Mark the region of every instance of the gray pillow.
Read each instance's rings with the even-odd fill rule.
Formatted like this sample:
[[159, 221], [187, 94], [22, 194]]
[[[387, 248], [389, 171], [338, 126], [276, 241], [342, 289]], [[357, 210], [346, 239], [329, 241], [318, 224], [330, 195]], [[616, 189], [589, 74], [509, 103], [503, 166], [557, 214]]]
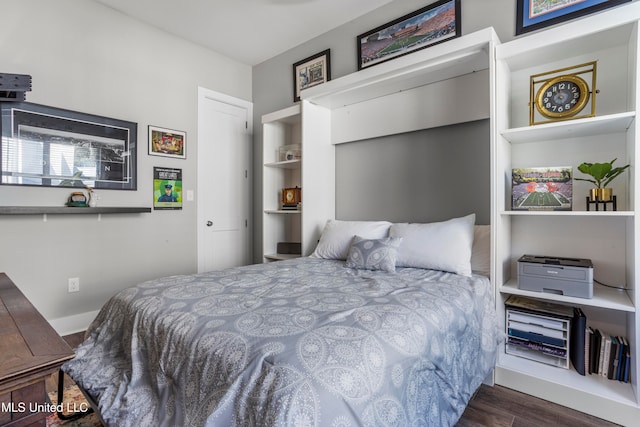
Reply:
[[345, 265], [350, 268], [372, 270], [380, 270], [388, 272], [394, 272], [396, 263], [397, 249], [402, 241], [402, 237], [389, 237], [378, 239], [366, 239], [359, 236], [354, 236], [351, 243]]

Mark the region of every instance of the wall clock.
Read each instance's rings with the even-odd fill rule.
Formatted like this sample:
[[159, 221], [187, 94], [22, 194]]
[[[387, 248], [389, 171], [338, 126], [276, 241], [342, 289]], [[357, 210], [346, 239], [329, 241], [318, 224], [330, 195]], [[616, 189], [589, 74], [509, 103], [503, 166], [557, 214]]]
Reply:
[[[554, 121], [574, 119], [595, 116], [595, 94], [599, 91], [595, 90], [596, 68], [596, 61], [530, 76], [530, 125], [546, 123]], [[580, 114], [590, 103], [591, 108]]]

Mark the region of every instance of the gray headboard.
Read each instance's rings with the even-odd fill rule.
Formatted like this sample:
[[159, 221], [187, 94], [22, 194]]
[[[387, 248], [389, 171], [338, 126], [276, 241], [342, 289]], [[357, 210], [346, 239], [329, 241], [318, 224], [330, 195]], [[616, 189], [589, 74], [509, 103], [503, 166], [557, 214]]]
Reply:
[[476, 224], [490, 224], [490, 125], [487, 119], [378, 138], [336, 145], [336, 218], [346, 220], [388, 220], [394, 222], [431, 222], [476, 213]]

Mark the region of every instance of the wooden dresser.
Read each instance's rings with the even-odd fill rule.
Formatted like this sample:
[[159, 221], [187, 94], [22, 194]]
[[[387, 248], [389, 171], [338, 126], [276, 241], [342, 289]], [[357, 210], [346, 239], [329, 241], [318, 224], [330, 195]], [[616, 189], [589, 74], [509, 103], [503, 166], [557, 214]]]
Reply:
[[74, 356], [74, 352], [34, 307], [5, 273], [0, 273], [0, 426], [46, 426], [47, 406], [47, 398], [45, 380], [50, 374], [57, 372], [60, 366]]

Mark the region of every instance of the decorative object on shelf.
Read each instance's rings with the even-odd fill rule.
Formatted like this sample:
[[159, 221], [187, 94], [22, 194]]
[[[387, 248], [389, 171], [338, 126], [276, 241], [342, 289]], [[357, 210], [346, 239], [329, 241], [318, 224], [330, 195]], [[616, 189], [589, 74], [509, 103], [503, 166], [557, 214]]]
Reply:
[[97, 189], [137, 190], [137, 123], [25, 102], [0, 103], [1, 123], [1, 140], [3, 161], [0, 165], [1, 184], [18, 185], [66, 187], [85, 187], [89, 185]]
[[284, 145], [278, 148], [278, 160], [282, 162], [283, 161], [288, 161], [297, 160], [301, 159], [302, 155], [301, 146], [300, 144], [291, 144], [287, 145]]
[[0, 101], [9, 101], [13, 102], [20, 101], [24, 101], [26, 97], [26, 92], [32, 90], [32, 79], [31, 75], [15, 74], [0, 73]]
[[88, 200], [88, 199], [84, 192], [80, 191], [76, 192], [72, 192], [67, 201], [66, 206], [73, 207], [89, 207]]
[[294, 96], [294, 102], [300, 101], [300, 94], [302, 90], [324, 83], [331, 80], [330, 49], [327, 49], [293, 64]]
[[277, 242], [277, 254], [294, 255], [301, 255], [301, 242]]
[[560, 368], [569, 369], [570, 365], [571, 321], [573, 317], [573, 311], [571, 307], [544, 301], [536, 300], [512, 295], [505, 301], [506, 317], [506, 328], [507, 340], [505, 344], [505, 353], [525, 358]]
[[301, 202], [301, 188], [296, 186], [295, 188], [284, 188], [282, 191], [282, 209], [287, 210], [294, 210], [298, 209]]
[[441, 0], [427, 6], [367, 32], [357, 36], [358, 60], [358, 71], [366, 68], [415, 51], [461, 36], [461, 11], [460, 0]]
[[516, 35], [520, 35], [524, 33], [536, 30], [600, 11], [632, 0], [588, 0], [565, 2], [552, 2], [540, 0], [517, 0], [517, 9]]
[[[556, 121], [574, 119], [595, 116], [596, 102], [596, 78], [597, 60], [587, 63], [559, 69], [530, 76], [529, 124], [534, 125]], [[591, 108], [584, 114], [577, 115], [590, 103]]]
[[614, 212], [617, 208], [616, 198], [612, 193], [612, 189], [607, 187], [612, 181], [630, 167], [630, 163], [624, 166], [614, 168], [613, 165], [617, 158], [607, 163], [591, 163], [585, 162], [579, 165], [577, 170], [593, 178], [575, 178], [575, 180], [584, 181], [593, 183], [596, 186], [590, 190], [590, 194], [587, 198], [587, 211], [592, 203], [595, 205], [597, 211], [599, 204], [604, 204], [604, 211], [608, 203], [612, 203]]
[[516, 168], [512, 169], [512, 210], [571, 210], [573, 193], [572, 188], [572, 167], [538, 167], [536, 168]]
[[88, 203], [89, 207], [97, 207], [99, 197], [92, 187], [88, 186], [87, 185], [88, 197]]
[[149, 146], [148, 151], [148, 155], [153, 155], [185, 159], [186, 157], [186, 132], [148, 125], [148, 142]]
[[159, 167], [154, 167], [154, 181], [153, 185], [154, 191], [153, 195], [154, 207], [155, 210], [177, 210], [182, 209], [182, 169], [167, 168]]

